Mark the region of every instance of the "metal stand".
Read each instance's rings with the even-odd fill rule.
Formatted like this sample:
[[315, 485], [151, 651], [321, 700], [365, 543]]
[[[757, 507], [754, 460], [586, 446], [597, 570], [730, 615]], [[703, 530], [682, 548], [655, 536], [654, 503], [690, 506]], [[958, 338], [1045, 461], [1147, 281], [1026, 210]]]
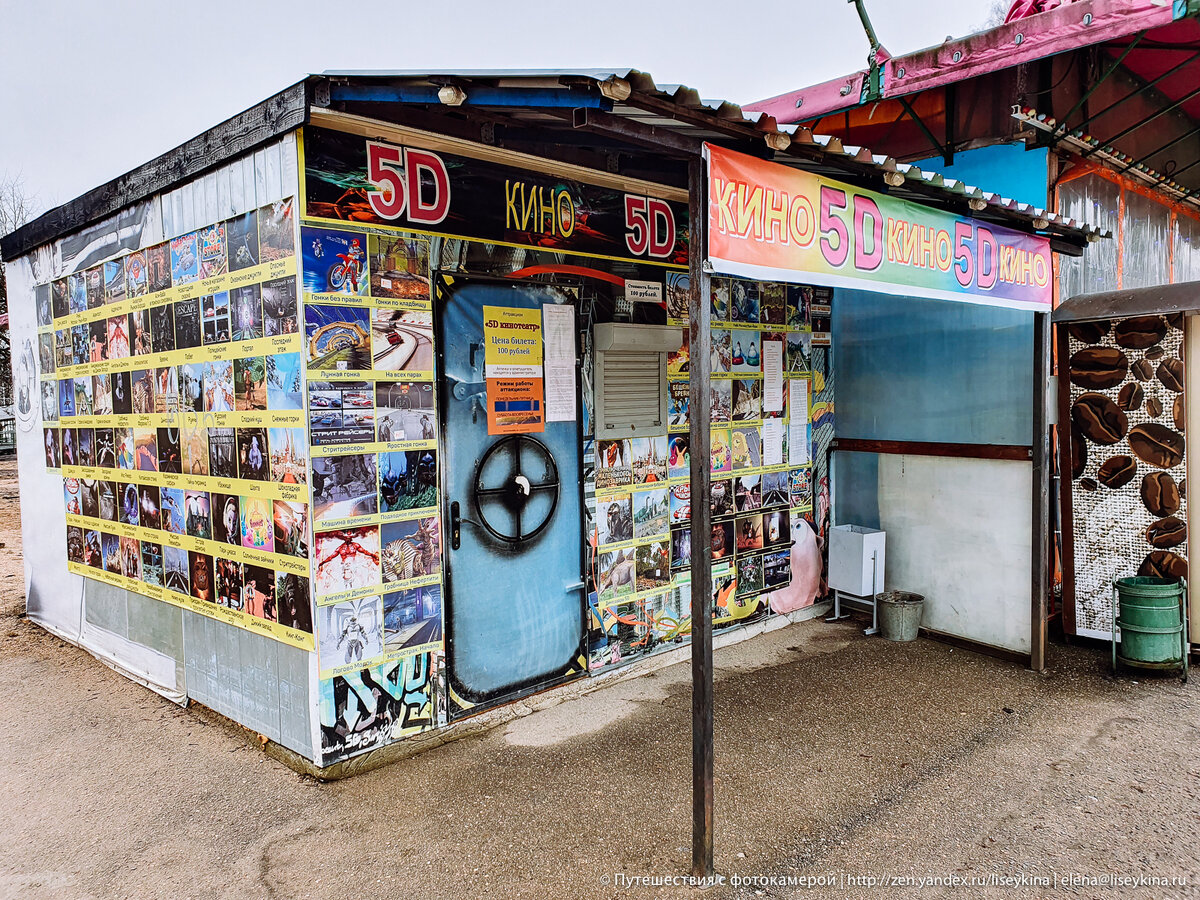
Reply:
[[834, 591], [834, 610], [832, 615], [826, 618], [825, 622], [834, 622], [849, 618], [850, 614], [841, 611], [840, 592], [836, 588]]
[[[848, 595], [862, 601], [870, 603], [872, 611], [872, 625], [864, 630], [864, 635], [870, 636], [879, 633], [878, 620], [878, 608], [875, 592], [869, 598], [853, 595]], [[834, 614], [826, 618], [825, 622], [834, 622], [849, 618], [849, 613], [842, 612], [841, 603], [841, 591], [834, 589]], [[871, 584], [873, 589], [877, 583], [877, 564], [878, 556], [877, 552], [872, 552], [872, 577]]]

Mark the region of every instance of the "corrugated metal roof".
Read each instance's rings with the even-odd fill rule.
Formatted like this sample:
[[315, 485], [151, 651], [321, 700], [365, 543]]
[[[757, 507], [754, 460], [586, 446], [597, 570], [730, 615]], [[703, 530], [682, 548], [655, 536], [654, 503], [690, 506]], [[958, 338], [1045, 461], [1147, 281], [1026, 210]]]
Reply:
[[[574, 78], [600, 85], [617, 80], [628, 83], [631, 93], [625, 100], [613, 100], [609, 112], [654, 127], [703, 140], [718, 141], [737, 127], [764, 139], [771, 134], [786, 135], [790, 140], [789, 152], [775, 152], [772, 161], [836, 176], [850, 174], [883, 176], [891, 192], [927, 204], [934, 198], [953, 205], [966, 201], [976, 215], [990, 213], [1010, 223], [1066, 237], [1077, 236], [1090, 240], [1111, 237], [1111, 233], [1075, 219], [1017, 201], [994, 192], [906, 164], [863, 147], [843, 144], [838, 138], [814, 133], [800, 124], [783, 124], [767, 113], [748, 110], [729, 100], [704, 98], [694, 88], [673, 83], [657, 84], [650, 74], [633, 68], [541, 70], [410, 71], [329, 71], [323, 77], [414, 85], [458, 84], [464, 88], [469, 105], [472, 82], [484, 82], [499, 87], [548, 87], [566, 90]], [[522, 114], [508, 107], [505, 112], [520, 119]], [[686, 120], [675, 117], [671, 107], [677, 108]], [[704, 124], [694, 121], [698, 115], [709, 120]]]
[[[1023, 230], [1033, 230], [1078, 245], [1112, 235], [1090, 225], [918, 168], [794, 124], [783, 124], [767, 113], [748, 111], [730, 100], [703, 98], [695, 88], [673, 83], [657, 84], [650, 74], [633, 68], [582, 68], [578, 69], [400, 70], [334, 70], [309, 78], [307, 87], [313, 106], [329, 106], [336, 91], [370, 91], [363, 101], [423, 104], [433, 109], [446, 110], [438, 101], [435, 89], [449, 85], [461, 86], [466, 94], [459, 111], [484, 110], [533, 127], [571, 131], [572, 119], [547, 112], [568, 112], [581, 91], [596, 110], [692, 141], [762, 140], [772, 146], [787, 144], [786, 150], [763, 151], [772, 161], [844, 180], [862, 179], [883, 180], [890, 194], [924, 204], [946, 207]], [[157, 186], [149, 176], [164, 168], [163, 161], [181, 153], [202, 168], [209, 156], [216, 165], [208, 139], [214, 130], [84, 196], [95, 202], [63, 204], [0, 242], [6, 260], [111, 214], [142, 197], [121, 186], [131, 184]], [[492, 102], [471, 104], [472, 89]], [[502, 102], [503, 89], [515, 89], [510, 102]], [[411, 100], [403, 97], [414, 88], [423, 89]]]

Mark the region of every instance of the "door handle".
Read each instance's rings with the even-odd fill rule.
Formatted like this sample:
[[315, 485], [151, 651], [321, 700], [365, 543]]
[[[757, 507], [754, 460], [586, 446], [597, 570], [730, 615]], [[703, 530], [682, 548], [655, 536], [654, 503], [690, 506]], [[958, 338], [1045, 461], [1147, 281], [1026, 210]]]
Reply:
[[453, 501], [450, 506], [451, 544], [451, 549], [459, 550], [461, 542], [460, 538], [461, 528], [461, 523], [465, 522], [481, 528], [480, 524], [461, 515], [461, 506], [459, 501]]

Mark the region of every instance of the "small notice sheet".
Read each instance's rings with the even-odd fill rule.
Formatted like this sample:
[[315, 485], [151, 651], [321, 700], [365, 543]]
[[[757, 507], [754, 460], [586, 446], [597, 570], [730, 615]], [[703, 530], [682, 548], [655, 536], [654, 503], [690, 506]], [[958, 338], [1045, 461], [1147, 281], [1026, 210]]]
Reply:
[[783, 341], [764, 341], [762, 345], [763, 385], [763, 408], [765, 412], [781, 412], [783, 408], [783, 376], [784, 346]]
[[764, 419], [762, 432], [763, 440], [763, 466], [776, 466], [784, 463], [783, 452], [783, 437], [784, 433], [783, 420], [776, 418]]
[[545, 339], [545, 376], [546, 422], [573, 421], [577, 419], [576, 389], [575, 322], [574, 307], [568, 304], [544, 304], [543, 309], [543, 323]]
[[788, 465], [793, 466], [801, 466], [809, 463], [809, 441], [808, 437], [809, 419], [809, 379], [789, 379], [789, 408], [790, 413], [788, 443]]

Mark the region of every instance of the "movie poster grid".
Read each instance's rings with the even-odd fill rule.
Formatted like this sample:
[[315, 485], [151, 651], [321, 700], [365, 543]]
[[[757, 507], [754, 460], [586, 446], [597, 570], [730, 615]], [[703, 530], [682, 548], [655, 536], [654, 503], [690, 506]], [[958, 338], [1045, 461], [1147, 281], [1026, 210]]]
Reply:
[[293, 200], [288, 199], [123, 256], [36, 289], [44, 418], [60, 426], [44, 428], [46, 465], [62, 471], [70, 571], [191, 609], [305, 649], [313, 649], [313, 616], [309, 586], [308, 459], [303, 423], [302, 350], [295, 261]]
[[[791, 512], [811, 509], [811, 467], [788, 465], [789, 415], [800, 414], [807, 423], [809, 410], [788, 410], [788, 377], [810, 372], [813, 300], [831, 298], [833, 292], [811, 287], [716, 277], [712, 279], [711, 495], [714, 623], [718, 625], [755, 616], [766, 607], [762, 595], [790, 583]], [[669, 383], [668, 434], [595, 442], [594, 546], [595, 558], [593, 613], [607, 639], [592, 646], [591, 667], [594, 671], [690, 633], [691, 503], [689, 484], [689, 353], [686, 323], [688, 273], [668, 273], [666, 291], [668, 322], [683, 329], [683, 346], [666, 358]], [[779, 410], [764, 408], [764, 345], [774, 342], [781, 362]]]
[[438, 454], [428, 242], [414, 237], [304, 226], [301, 230], [304, 341], [306, 350], [308, 430], [312, 471], [312, 511], [315, 533], [314, 591], [318, 605], [317, 648], [321, 679], [357, 678], [368, 667], [440, 653], [442, 637], [441, 538], [438, 505]]

